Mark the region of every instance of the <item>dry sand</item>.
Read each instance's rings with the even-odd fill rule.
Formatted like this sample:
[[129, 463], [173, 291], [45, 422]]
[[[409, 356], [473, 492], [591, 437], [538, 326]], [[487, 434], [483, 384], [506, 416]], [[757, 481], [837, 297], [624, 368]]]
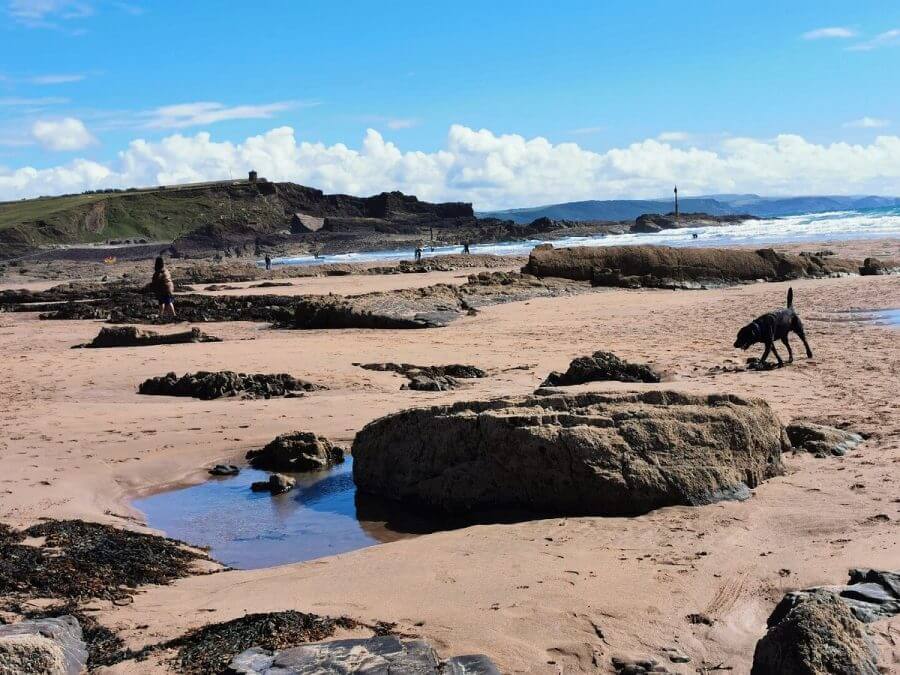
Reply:
[[[128, 505], [134, 496], [204, 479], [204, 468], [214, 462], [239, 460], [246, 451], [287, 430], [310, 430], [348, 444], [359, 427], [378, 416], [410, 406], [532, 391], [549, 371], [564, 369], [572, 357], [601, 349], [664, 369], [673, 379], [662, 386], [695, 392], [721, 391], [766, 397], [785, 422], [798, 416], [844, 421], [875, 436], [845, 458], [787, 457], [788, 474], [759, 486], [750, 501], [693, 508], [666, 508], [638, 518], [568, 518], [474, 527], [404, 540], [307, 563], [186, 578], [170, 586], [145, 588], [128, 607], [97, 603], [98, 617], [135, 647], [183, 634], [186, 629], [252, 612], [290, 609], [397, 622], [400, 628], [432, 640], [442, 655], [488, 653], [508, 673], [606, 672], [611, 655], [658, 656], [662, 647], [676, 646], [693, 659], [678, 672], [693, 672], [703, 661], [748, 673], [753, 647], [774, 604], [787, 589], [844, 581], [849, 567], [897, 568], [900, 557], [898, 482], [900, 463], [900, 354], [897, 329], [835, 320], [832, 311], [900, 307], [900, 277], [851, 278], [793, 282], [796, 307], [804, 318], [815, 357], [777, 371], [709, 374], [710, 367], [738, 365], [747, 355], [731, 348], [737, 328], [761, 313], [783, 304], [788, 284], [761, 284], [697, 292], [603, 289], [590, 294], [489, 307], [444, 329], [397, 331], [276, 331], [251, 323], [204, 324], [201, 328], [226, 342], [107, 350], [69, 350], [70, 345], [90, 341], [102, 324], [89, 321], [39, 321], [34, 314], [0, 314], [0, 348], [7, 368], [0, 384], [0, 521], [24, 527], [42, 517], [81, 518], [140, 528], [143, 516]], [[332, 387], [300, 399], [202, 401], [138, 396], [137, 384], [149, 376], [203, 369], [291, 373]], [[442, 393], [400, 391], [398, 376], [359, 369], [352, 362], [399, 361], [424, 365], [463, 362], [489, 369], [493, 374], [462, 391]], [[296, 292], [311, 292], [311, 283], [350, 284], [360, 292], [387, 283], [381, 276], [297, 281]], [[854, 254], [897, 252], [897, 241], [846, 245]], [[390, 283], [430, 285], [438, 275], [389, 276]], [[162, 666], [145, 663], [115, 666], [112, 672], [144, 672]], [[594, 383], [585, 389], [630, 389], [657, 386]], [[687, 622], [690, 613], [704, 613], [715, 621], [712, 626]], [[885, 664], [897, 668], [900, 650], [886, 646]], [[897, 620], [877, 628], [897, 633]]]

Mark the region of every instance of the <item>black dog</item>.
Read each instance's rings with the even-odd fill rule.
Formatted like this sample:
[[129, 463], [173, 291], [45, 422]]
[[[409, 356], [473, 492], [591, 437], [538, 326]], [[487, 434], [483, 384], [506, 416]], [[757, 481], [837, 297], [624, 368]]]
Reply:
[[740, 329], [733, 347], [745, 350], [752, 345], [758, 343], [764, 343], [765, 349], [759, 363], [764, 366], [770, 351], [775, 355], [779, 367], [784, 365], [782, 360], [775, 348], [774, 341], [781, 340], [787, 349], [789, 357], [788, 362], [793, 362], [793, 354], [788, 339], [788, 334], [792, 331], [797, 334], [805, 346], [807, 357], [812, 358], [813, 354], [806, 339], [802, 322], [792, 307], [793, 291], [790, 287], [787, 296], [787, 307], [761, 316], [749, 324]]

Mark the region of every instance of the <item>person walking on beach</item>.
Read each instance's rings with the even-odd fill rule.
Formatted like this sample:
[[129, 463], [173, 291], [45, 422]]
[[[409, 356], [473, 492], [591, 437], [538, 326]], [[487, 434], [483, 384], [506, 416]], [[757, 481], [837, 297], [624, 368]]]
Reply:
[[267, 254], [266, 252], [264, 259], [265, 265], [265, 269], [270, 272], [272, 262], [271, 257], [268, 252]]
[[470, 245], [468, 242], [464, 242], [463, 247], [463, 254], [470, 254]]
[[145, 287], [145, 291], [149, 291], [153, 292], [158, 301], [160, 317], [163, 318], [168, 310], [174, 320], [176, 316], [174, 305], [174, 283], [162, 257], [157, 257], [155, 261], [155, 267], [151, 282]]
[[419, 246], [415, 247], [414, 256], [416, 262], [420, 262], [422, 258], [422, 248]]

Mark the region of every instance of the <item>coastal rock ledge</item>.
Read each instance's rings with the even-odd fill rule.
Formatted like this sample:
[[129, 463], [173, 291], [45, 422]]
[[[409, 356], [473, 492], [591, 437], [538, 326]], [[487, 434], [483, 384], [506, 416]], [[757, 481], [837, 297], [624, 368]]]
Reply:
[[453, 515], [502, 511], [525, 511], [553, 515], [632, 515], [671, 505], [701, 505], [725, 499], [745, 499], [762, 480], [784, 473], [780, 454], [790, 446], [781, 423], [765, 401], [720, 394], [701, 396], [668, 391], [635, 393], [588, 393], [516, 397], [407, 410], [375, 420], [359, 432], [352, 447], [354, 480], [360, 491]]

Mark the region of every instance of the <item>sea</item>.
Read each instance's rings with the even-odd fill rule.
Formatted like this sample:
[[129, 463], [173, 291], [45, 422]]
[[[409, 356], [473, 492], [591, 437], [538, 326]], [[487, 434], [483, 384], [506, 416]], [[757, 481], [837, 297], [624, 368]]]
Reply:
[[[558, 248], [582, 246], [599, 246], [653, 244], [680, 247], [717, 247], [741, 245], [774, 245], [798, 243], [900, 237], [900, 208], [892, 207], [849, 211], [840, 211], [794, 215], [713, 226], [667, 230], [657, 233], [558, 238], [552, 240], [536, 239], [479, 244], [470, 246], [471, 253], [519, 256], [527, 255], [535, 246], [544, 243], [551, 243]], [[274, 258], [273, 265], [313, 265], [334, 263], [394, 261], [413, 258], [413, 250], [406, 249], [366, 251], [321, 256], [317, 258], [310, 256]], [[447, 246], [425, 247], [424, 258], [461, 252], [461, 246]]]

